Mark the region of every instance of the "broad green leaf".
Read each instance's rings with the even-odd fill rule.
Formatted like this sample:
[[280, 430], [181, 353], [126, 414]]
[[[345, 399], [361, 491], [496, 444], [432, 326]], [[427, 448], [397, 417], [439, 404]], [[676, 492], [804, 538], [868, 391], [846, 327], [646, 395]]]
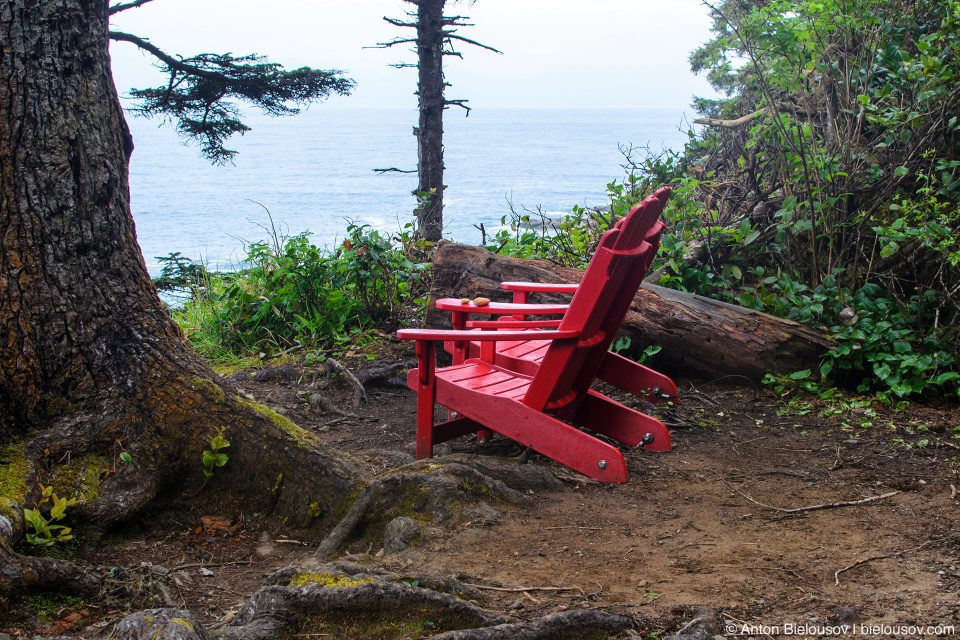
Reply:
[[952, 380], [960, 379], [960, 373], [954, 372], [946, 372], [935, 377], [931, 381], [932, 383], [939, 385]]

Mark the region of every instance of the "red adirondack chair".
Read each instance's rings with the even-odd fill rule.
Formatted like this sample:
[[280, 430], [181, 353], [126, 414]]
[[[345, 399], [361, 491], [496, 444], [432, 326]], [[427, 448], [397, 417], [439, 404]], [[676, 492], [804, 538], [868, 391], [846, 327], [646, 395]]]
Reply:
[[[669, 377], [608, 350], [596, 376], [601, 380], [653, 403], [677, 399], [677, 388]], [[549, 346], [549, 341], [537, 338], [518, 341], [501, 341], [496, 343], [493, 362], [499, 366], [532, 376], [540, 366]], [[510, 320], [525, 321], [528, 315], [557, 315], [558, 305], [533, 305], [522, 307], [495, 305], [489, 313], [512, 315], [502, 317], [503, 327], [538, 329], [560, 326], [558, 320], [541, 321], [520, 325]], [[575, 294], [580, 284], [563, 284], [516, 282], [503, 282], [500, 288], [513, 291], [513, 305], [527, 305], [529, 292], [542, 292]], [[477, 323], [469, 321], [470, 313], [488, 313], [483, 308], [463, 304], [457, 299], [437, 300], [436, 308], [451, 311], [454, 329], [461, 330], [477, 327]], [[461, 364], [465, 359], [480, 357], [481, 342], [472, 340], [465, 342], [445, 341], [444, 348], [453, 356], [454, 364]], [[653, 225], [646, 233], [645, 240], [656, 248], [664, 227], [659, 223]], [[662, 188], [652, 195], [659, 201], [658, 217], [669, 197], [670, 188]], [[634, 274], [638, 288], [646, 272], [644, 268], [642, 274]], [[568, 307], [563, 305], [561, 313]], [[644, 203], [637, 206], [651, 206]], [[622, 224], [626, 217], [617, 224]]]
[[[470, 331], [399, 330], [398, 337], [417, 340], [418, 368], [410, 371], [407, 385], [418, 392], [417, 459], [431, 458], [434, 444], [482, 430], [493, 430], [600, 481], [626, 482], [626, 464], [619, 449], [564, 421], [572, 422], [631, 446], [642, 445], [650, 451], [670, 450], [670, 437], [665, 427], [655, 419], [624, 406], [589, 388], [605, 359], [608, 348], [655, 253], [656, 245], [644, 240], [657, 222], [663, 203], [652, 195], [602, 238], [569, 307], [557, 304], [555, 313], [565, 315], [556, 327], [540, 331], [536, 338], [550, 342], [533, 376], [494, 364], [497, 342], [529, 340], [528, 330], [541, 321], [482, 321], [471, 323], [472, 328], [494, 330]], [[435, 344], [439, 340], [458, 342], [463, 350], [467, 341], [480, 342], [480, 357], [437, 370], [435, 363]], [[446, 407], [460, 416], [434, 425], [435, 402]], [[511, 315], [543, 311], [544, 305], [509, 305]], [[484, 313], [503, 313], [494, 302]]]

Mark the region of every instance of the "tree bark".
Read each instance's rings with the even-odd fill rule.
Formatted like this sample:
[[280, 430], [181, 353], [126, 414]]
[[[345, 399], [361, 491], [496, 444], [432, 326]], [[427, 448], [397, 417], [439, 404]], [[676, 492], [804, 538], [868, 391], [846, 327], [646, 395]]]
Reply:
[[[323, 522], [340, 510], [362, 476], [360, 463], [323, 445], [291, 422], [241, 396], [197, 357], [161, 304], [139, 251], [129, 204], [127, 160], [132, 147], [110, 71], [107, 32], [108, 0], [9, 0], [0, 5], [0, 218], [0, 441], [0, 471], [4, 472], [0, 501], [0, 538], [15, 539], [24, 530], [22, 508], [36, 500], [41, 483], [82, 501], [67, 512], [100, 528], [136, 515], [165, 489], [181, 493], [202, 483], [201, 453], [214, 429], [223, 427], [230, 444], [229, 459], [206, 488], [253, 508], [305, 519], [308, 504], [318, 501], [324, 510]], [[117, 459], [122, 451], [131, 455], [129, 464]]]
[[444, 27], [443, 14], [445, 0], [418, 0], [417, 5], [417, 44], [419, 77], [417, 94], [419, 103], [419, 126], [416, 132], [418, 143], [418, 199], [420, 205], [417, 211], [419, 233], [425, 240], [436, 242], [441, 239], [444, 183], [443, 141], [444, 81], [442, 64]]
[[[787, 373], [814, 367], [825, 352], [834, 345], [830, 338], [798, 323], [700, 296], [644, 283], [638, 292], [620, 329], [620, 334], [630, 337], [636, 346], [660, 345], [663, 349], [654, 360], [655, 367], [671, 375], [721, 376], [735, 374], [759, 381], [765, 373]], [[583, 271], [556, 266], [544, 261], [506, 258], [498, 256], [483, 248], [442, 242], [433, 257], [431, 299], [485, 297], [495, 301], [511, 301], [512, 292], [499, 289], [500, 282], [513, 281], [561, 283], [579, 282]], [[427, 313], [427, 325], [436, 328], [450, 328], [450, 313], [437, 310], [432, 304]], [[569, 302], [569, 296], [536, 293], [531, 302]]]

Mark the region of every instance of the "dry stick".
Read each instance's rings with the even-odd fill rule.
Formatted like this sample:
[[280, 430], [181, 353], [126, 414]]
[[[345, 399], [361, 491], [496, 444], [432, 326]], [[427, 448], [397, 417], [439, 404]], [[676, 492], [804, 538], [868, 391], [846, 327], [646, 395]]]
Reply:
[[263, 360], [267, 360], [281, 357], [288, 354], [292, 353], [303, 348], [303, 344], [297, 343], [292, 347], [281, 352], [273, 354], [269, 354], [264, 357]]
[[752, 503], [762, 507], [784, 513], [799, 513], [809, 511], [860, 505], [890, 497], [899, 494], [901, 491], [895, 491], [877, 496], [873, 496], [859, 500], [833, 503], [827, 503], [794, 508], [784, 508], [762, 503], [735, 488], [721, 476], [715, 473], [720, 481], [730, 489], [746, 499]]
[[179, 571], [187, 568], [210, 567], [217, 567], [244, 564], [258, 564], [261, 562], [248, 559], [236, 561], [221, 563], [196, 563], [180, 565], [170, 571], [172, 572]]
[[462, 583], [467, 586], [483, 590], [487, 590], [503, 592], [515, 592], [538, 591], [584, 591], [579, 587], [530, 587], [508, 588], [479, 585], [467, 583]]
[[551, 530], [572, 529], [585, 530], [598, 531], [602, 531], [604, 528], [594, 527], [570, 526], [556, 526], [554, 527], [545, 527], [544, 530]]
[[936, 539], [925, 542], [917, 546], [907, 549], [892, 553], [874, 556], [866, 558], [844, 567], [838, 570], [834, 573], [835, 581], [835, 585], [839, 587], [839, 575], [847, 571], [867, 563], [875, 560], [886, 559], [900, 556], [915, 551], [932, 544], [945, 541], [951, 537], [956, 532], [952, 532], [949, 535]]

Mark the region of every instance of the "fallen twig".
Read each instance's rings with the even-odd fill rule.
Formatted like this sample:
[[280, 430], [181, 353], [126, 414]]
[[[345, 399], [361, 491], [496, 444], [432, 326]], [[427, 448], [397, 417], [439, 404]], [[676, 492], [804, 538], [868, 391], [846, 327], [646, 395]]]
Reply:
[[497, 587], [473, 584], [467, 583], [463, 583], [467, 586], [483, 590], [487, 590], [503, 592], [516, 592], [539, 591], [584, 591], [579, 587], [527, 587], [511, 588]]
[[545, 527], [544, 530], [552, 530], [573, 529], [584, 530], [597, 531], [601, 531], [604, 529], [597, 527], [569, 526], [556, 526], [554, 527]]
[[257, 564], [261, 561], [255, 561], [247, 559], [237, 561], [220, 563], [195, 563], [180, 565], [170, 571], [174, 572], [189, 568], [212, 567], [217, 567], [234, 565], [245, 564]]
[[763, 439], [763, 437], [755, 438], [747, 441], [735, 443], [732, 448], [735, 453], [738, 457], [742, 457], [740, 453], [737, 448], [739, 445], [747, 444]]
[[304, 345], [298, 343], [293, 346], [281, 352], [267, 355], [262, 358], [262, 360], [266, 360], [278, 358], [302, 349]]
[[734, 487], [721, 476], [715, 473], [720, 480], [724, 484], [730, 489], [757, 506], [783, 513], [799, 513], [809, 511], [860, 505], [880, 500], [899, 494], [901, 491], [895, 491], [854, 501], [848, 501], [833, 503], [828, 503], [792, 508], [784, 508], [766, 504], [758, 501]]
[[839, 586], [839, 575], [847, 571], [875, 560], [886, 559], [894, 557], [898, 557], [917, 550], [935, 543], [942, 542], [950, 538], [957, 532], [952, 532], [949, 535], [936, 539], [925, 542], [917, 546], [907, 549], [892, 553], [874, 556], [863, 559], [837, 570], [834, 574], [835, 580], [835, 585]]

